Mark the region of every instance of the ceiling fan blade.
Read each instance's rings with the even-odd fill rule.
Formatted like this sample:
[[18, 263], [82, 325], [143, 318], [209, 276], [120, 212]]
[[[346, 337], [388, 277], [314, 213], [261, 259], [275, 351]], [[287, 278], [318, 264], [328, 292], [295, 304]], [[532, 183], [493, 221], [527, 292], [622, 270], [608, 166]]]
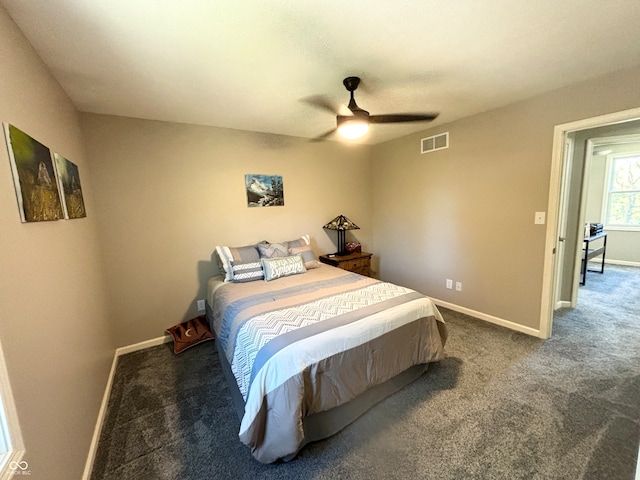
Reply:
[[327, 111], [335, 115], [339, 115], [338, 109], [329, 99], [329, 98], [323, 95], [314, 95], [308, 97], [302, 98], [300, 101], [319, 109]]
[[427, 121], [431, 121], [438, 117], [438, 113], [425, 113], [423, 114], [393, 114], [371, 115], [369, 117], [369, 123], [395, 123], [408, 122]]
[[337, 127], [332, 129], [318, 136], [311, 139], [309, 140], [312, 142], [317, 142], [326, 140], [329, 137], [335, 132], [337, 131]]
[[368, 123], [368, 119], [371, 118], [368, 111], [362, 110], [363, 109], [353, 110], [353, 115], [337, 115], [336, 118], [338, 127], [344, 122], [355, 120], [363, 121]]

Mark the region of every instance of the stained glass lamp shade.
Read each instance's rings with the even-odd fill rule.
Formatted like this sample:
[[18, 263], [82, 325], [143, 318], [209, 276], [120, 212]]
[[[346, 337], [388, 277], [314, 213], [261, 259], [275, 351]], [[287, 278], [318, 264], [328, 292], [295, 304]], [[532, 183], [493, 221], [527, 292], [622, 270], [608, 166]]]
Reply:
[[349, 219], [343, 215], [339, 215], [322, 227], [325, 229], [330, 230], [336, 230], [338, 233], [338, 250], [337, 255], [344, 255], [348, 254], [345, 247], [346, 241], [346, 230], [355, 230], [360, 228], [353, 222]]

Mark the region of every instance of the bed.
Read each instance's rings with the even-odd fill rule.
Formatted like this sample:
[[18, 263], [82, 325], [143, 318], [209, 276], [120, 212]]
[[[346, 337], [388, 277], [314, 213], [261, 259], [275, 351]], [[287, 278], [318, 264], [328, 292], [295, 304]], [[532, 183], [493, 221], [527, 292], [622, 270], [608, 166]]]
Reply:
[[[253, 278], [234, 281], [229, 275], [211, 278], [208, 283], [207, 317], [215, 336], [219, 356], [241, 423], [239, 437], [258, 461], [265, 463], [293, 459], [304, 445], [337, 433], [375, 404], [422, 375], [430, 363], [445, 358], [446, 327], [440, 313], [430, 299], [415, 291], [319, 263], [308, 253], [311, 249], [301, 245], [305, 252], [272, 260], [261, 256], [243, 259], [237, 252], [225, 266], [233, 272], [234, 264], [243, 265], [237, 271], [242, 274], [253, 269]], [[294, 274], [291, 266], [280, 268], [287, 262], [304, 265]], [[288, 254], [296, 251], [295, 243], [289, 242]]]

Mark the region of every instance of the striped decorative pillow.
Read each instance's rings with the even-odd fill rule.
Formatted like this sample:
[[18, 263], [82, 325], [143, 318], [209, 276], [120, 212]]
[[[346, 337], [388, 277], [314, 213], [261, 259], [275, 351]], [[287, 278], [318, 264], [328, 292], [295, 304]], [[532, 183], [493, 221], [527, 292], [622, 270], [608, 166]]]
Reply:
[[232, 273], [232, 277], [231, 282], [237, 283], [241, 283], [264, 279], [264, 273], [260, 261], [254, 262], [250, 262], [244, 263], [231, 261]]
[[248, 246], [236, 247], [220, 246], [216, 246], [216, 250], [224, 271], [225, 273], [225, 281], [229, 282], [233, 280], [233, 274], [232, 261], [238, 264], [245, 263], [255, 263], [259, 262], [260, 258], [256, 245], [252, 245]]

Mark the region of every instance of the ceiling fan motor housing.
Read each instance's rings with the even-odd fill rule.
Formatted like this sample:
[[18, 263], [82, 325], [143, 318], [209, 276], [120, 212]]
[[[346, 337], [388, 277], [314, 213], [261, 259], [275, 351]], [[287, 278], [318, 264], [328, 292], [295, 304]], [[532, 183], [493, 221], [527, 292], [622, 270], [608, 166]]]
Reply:
[[350, 92], [352, 92], [356, 90], [360, 83], [361, 79], [358, 77], [348, 77], [343, 80], [343, 83], [346, 89]]
[[[343, 80], [344, 87], [350, 92], [350, 100], [348, 106], [349, 110], [356, 116], [361, 118], [364, 122], [369, 116], [369, 112], [365, 110], [360, 108], [357, 104], [354, 97], [354, 92], [357, 88], [360, 83], [361, 79], [358, 77], [348, 77]], [[341, 121], [338, 116], [338, 125], [340, 125]]]

